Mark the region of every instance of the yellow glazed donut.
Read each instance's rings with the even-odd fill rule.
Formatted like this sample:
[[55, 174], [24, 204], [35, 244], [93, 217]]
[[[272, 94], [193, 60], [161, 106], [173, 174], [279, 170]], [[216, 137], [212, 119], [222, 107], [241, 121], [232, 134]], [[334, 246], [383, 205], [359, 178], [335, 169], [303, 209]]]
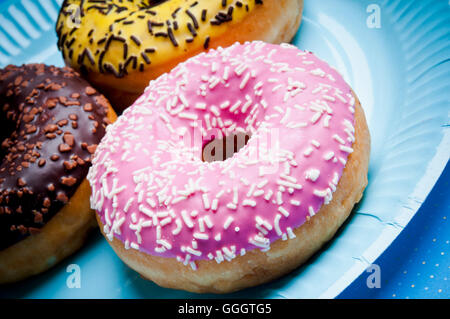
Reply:
[[230, 45], [236, 42], [259, 40], [271, 43], [289, 42], [295, 34], [300, 24], [304, 0], [169, 0], [163, 1], [141, 0], [124, 1], [114, 0], [65, 0], [62, 6], [56, 28], [59, 39], [58, 44], [66, 64], [80, 71], [87, 79], [107, 96], [117, 111], [121, 111], [132, 103], [143, 92], [149, 81], [170, 70], [180, 62], [206, 49]]

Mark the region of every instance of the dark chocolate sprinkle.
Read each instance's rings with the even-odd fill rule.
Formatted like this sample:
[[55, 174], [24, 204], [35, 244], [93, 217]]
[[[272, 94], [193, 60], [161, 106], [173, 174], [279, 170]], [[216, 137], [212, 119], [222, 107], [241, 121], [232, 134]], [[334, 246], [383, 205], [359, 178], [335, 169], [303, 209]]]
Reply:
[[174, 46], [177, 47], [178, 47], [178, 42], [177, 42], [175, 37], [171, 28], [169, 26], [168, 30], [168, 34], [169, 38]]
[[141, 42], [135, 35], [131, 35], [130, 37], [133, 42], [138, 46], [142, 45], [141, 44]]
[[151, 62], [149, 58], [145, 52], [141, 52], [141, 55], [144, 60], [147, 64], [150, 64]]
[[197, 20], [195, 16], [191, 11], [187, 10], [185, 11], [186, 13], [191, 19], [195, 28], [198, 29], [199, 27], [198, 21]]
[[208, 49], [209, 45], [210, 38], [211, 37], [207, 36], [204, 42], [204, 49]]

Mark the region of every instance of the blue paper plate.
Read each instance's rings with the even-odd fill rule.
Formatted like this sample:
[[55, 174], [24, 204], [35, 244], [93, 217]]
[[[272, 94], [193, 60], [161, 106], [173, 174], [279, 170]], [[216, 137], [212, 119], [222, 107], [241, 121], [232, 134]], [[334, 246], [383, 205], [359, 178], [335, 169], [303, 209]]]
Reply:
[[[312, 51], [338, 69], [359, 96], [367, 117], [372, 138], [372, 152], [369, 173], [369, 184], [363, 200], [334, 239], [305, 265], [281, 279], [265, 285], [220, 297], [269, 298], [333, 298], [363, 272], [391, 243], [415, 214], [441, 173], [450, 156], [450, 134], [449, 130], [450, 96], [450, 6], [448, 1], [416, 0], [369, 1], [347, 0], [306, 0], [302, 25], [293, 43], [301, 48]], [[163, 288], [144, 280], [122, 263], [99, 233], [93, 234], [83, 249], [48, 272], [20, 283], [0, 288], [0, 295], [6, 297], [51, 298], [209, 298], [217, 295], [199, 295]], [[0, 2], [0, 65], [40, 62], [62, 66], [63, 62], [57, 48], [54, 27], [61, 1], [49, 0], [7, 0]], [[67, 281], [70, 277], [72, 264], [78, 264], [81, 276], [81, 288], [68, 288]]]

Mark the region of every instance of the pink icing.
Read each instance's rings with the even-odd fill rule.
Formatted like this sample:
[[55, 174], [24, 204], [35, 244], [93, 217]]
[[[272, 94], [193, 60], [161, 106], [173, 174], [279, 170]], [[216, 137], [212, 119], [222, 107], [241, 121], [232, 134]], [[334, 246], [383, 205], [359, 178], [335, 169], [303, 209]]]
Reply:
[[[92, 187], [91, 205], [98, 213], [104, 225], [104, 231], [109, 239], [116, 237], [123, 242], [126, 248], [136, 249], [152, 255], [174, 258], [196, 269], [195, 259], [231, 260], [251, 249], [269, 250], [271, 243], [278, 239], [287, 240], [295, 236], [293, 230], [300, 226], [330, 200], [340, 178], [354, 140], [354, 101], [350, 88], [336, 71], [311, 53], [302, 51], [290, 45], [274, 45], [261, 42], [253, 42], [212, 50], [190, 59], [150, 83], [144, 94], [111, 125], [97, 149], [88, 177]], [[201, 161], [201, 147], [213, 136], [228, 135], [240, 131], [252, 134], [246, 146], [226, 160], [209, 163]]]

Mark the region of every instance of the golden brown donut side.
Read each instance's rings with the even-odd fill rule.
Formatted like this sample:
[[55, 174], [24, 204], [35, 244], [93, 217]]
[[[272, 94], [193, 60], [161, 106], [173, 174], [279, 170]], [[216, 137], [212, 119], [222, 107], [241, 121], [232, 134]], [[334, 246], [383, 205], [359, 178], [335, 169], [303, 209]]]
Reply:
[[[209, 48], [226, 47], [236, 42], [241, 42], [257, 40], [277, 44], [290, 42], [295, 35], [300, 25], [303, 8], [303, 0], [264, 0], [264, 6], [255, 8], [242, 23], [234, 24], [229, 26], [227, 32], [217, 37], [212, 37], [209, 43]], [[98, 88], [111, 102], [117, 111], [120, 112], [133, 103], [143, 92], [150, 80], [155, 79], [162, 74], [169, 71], [181, 62], [205, 50], [201, 46], [185, 52], [177, 57], [157, 66], [153, 65], [142, 72], [138, 71], [131, 72], [123, 78], [118, 78], [109, 73], [88, 72], [87, 77], [88, 81]]]
[[[53, 217], [42, 229], [38, 234], [32, 235], [17, 243], [5, 249], [0, 251], [0, 284], [10, 283], [22, 280], [31, 276], [44, 272], [75, 252], [82, 246], [88, 234], [97, 224], [95, 220], [95, 212], [90, 209], [90, 199], [91, 189], [88, 181], [85, 178], [67, 204], [59, 211]], [[117, 116], [110, 106], [107, 115], [108, 119], [112, 122], [116, 121]]]
[[[195, 271], [174, 259], [154, 256], [132, 249], [126, 250], [122, 242], [114, 237], [112, 241], [108, 241], [118, 256], [130, 267], [146, 278], [164, 287], [184, 290], [200, 293], [227, 293], [268, 282], [290, 272], [306, 261], [327, 242], [331, 239], [350, 214], [353, 207], [361, 198], [368, 182], [367, 178], [370, 150], [370, 137], [364, 113], [358, 99], [354, 93], [356, 102], [355, 107], [355, 141], [353, 145], [354, 152], [350, 155], [332, 200], [328, 205], [324, 205], [317, 213], [304, 224], [294, 230], [296, 237], [286, 241], [278, 240], [272, 243], [270, 250], [264, 253], [257, 249], [249, 251], [243, 256], [239, 256], [231, 262], [226, 261], [219, 264], [213, 260], [197, 260], [198, 269]], [[96, 213], [100, 229], [103, 230], [103, 225]]]

